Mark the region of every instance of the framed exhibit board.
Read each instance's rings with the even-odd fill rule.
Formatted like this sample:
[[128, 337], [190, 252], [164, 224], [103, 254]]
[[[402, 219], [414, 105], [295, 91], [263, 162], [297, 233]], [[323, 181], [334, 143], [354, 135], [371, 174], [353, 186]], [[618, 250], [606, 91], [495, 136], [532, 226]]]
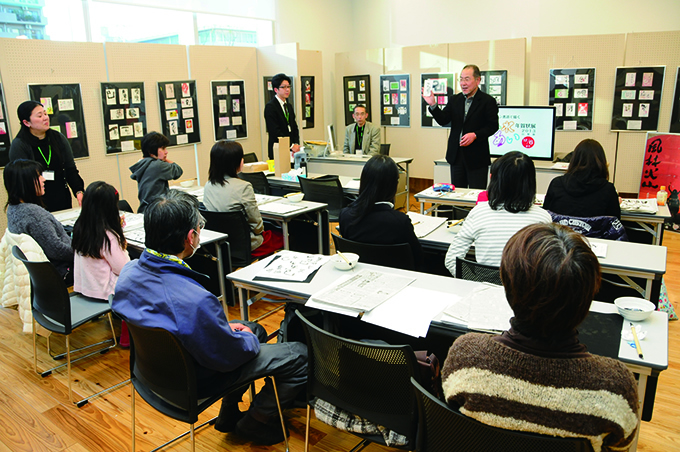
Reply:
[[[455, 73], [423, 73], [421, 76], [421, 91], [425, 95], [433, 94], [439, 107], [443, 109], [454, 94], [455, 80]], [[445, 127], [450, 128], [450, 122], [441, 126], [432, 116], [425, 100], [420, 95], [421, 105], [421, 127]]]
[[302, 96], [302, 101], [303, 111], [301, 125], [303, 129], [314, 128], [314, 107], [315, 109], [314, 96], [315, 91], [314, 82], [314, 76], [301, 76]]
[[680, 134], [658, 133], [647, 133], [639, 194], [639, 198], [654, 198], [659, 190], [661, 186], [666, 186], [666, 191], [670, 192], [668, 187], [672, 185], [676, 190], [678, 187], [678, 178], [680, 174]]
[[8, 113], [6, 109], [6, 105], [2, 83], [0, 83], [0, 167], [4, 167], [9, 161], [9, 150], [11, 143], [11, 136], [9, 128], [9, 122]]
[[646, 67], [617, 67], [611, 125], [611, 131], [631, 131], [635, 132], [646, 131], [656, 131], [658, 127], [659, 112], [664, 80], [665, 66], [650, 66]]
[[106, 82], [101, 84], [101, 96], [102, 100], [106, 153], [113, 154], [122, 152], [141, 151], [141, 139], [147, 132], [145, 101], [144, 82], [138, 82], [120, 83]]
[[479, 87], [483, 92], [490, 95], [496, 99], [498, 105], [507, 105], [507, 70], [488, 70], [486, 71], [481, 71], [481, 79]]
[[[271, 82], [273, 76], [267, 76], [263, 77], [265, 97], [265, 103], [273, 99], [276, 94], [273, 89]], [[289, 76], [291, 80], [291, 88], [289, 96], [287, 102], [292, 109], [296, 116], [296, 120], [299, 120], [295, 107], [294, 96], [294, 77]]]
[[161, 128], [163, 133], [170, 141], [170, 146], [191, 144], [201, 142], [197, 105], [196, 80], [179, 81], [158, 82]]
[[673, 104], [672, 108], [670, 125], [669, 130], [672, 133], [680, 133], [680, 67], [678, 67], [676, 71], [676, 78], [673, 99]]
[[365, 105], [367, 114], [367, 121], [372, 123], [372, 115], [370, 91], [370, 75], [357, 75], [353, 76], [347, 76], [343, 77], [343, 81], [345, 121], [345, 126], [354, 123], [353, 110], [357, 104], [361, 104]]
[[571, 68], [567, 69], [549, 69], [549, 105], [555, 106], [555, 129], [562, 131], [593, 131], [595, 68]]
[[246, 104], [245, 99], [245, 84], [244, 80], [231, 80], [227, 81], [211, 81], [212, 109], [214, 136], [215, 142], [223, 139], [234, 140], [247, 138]]
[[28, 84], [29, 99], [42, 103], [50, 119], [50, 127], [62, 133], [68, 140], [73, 152], [74, 158], [88, 157], [89, 153], [82, 102], [80, 84]]
[[381, 125], [395, 127], [410, 127], [410, 107], [409, 100], [410, 78], [410, 74], [402, 74], [388, 75], [384, 74], [380, 75], [381, 97]]

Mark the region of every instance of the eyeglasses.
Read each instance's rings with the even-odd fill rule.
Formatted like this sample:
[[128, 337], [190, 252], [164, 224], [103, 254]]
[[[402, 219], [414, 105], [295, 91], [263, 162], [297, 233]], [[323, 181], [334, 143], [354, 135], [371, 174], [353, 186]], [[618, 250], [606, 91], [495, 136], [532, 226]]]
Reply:
[[292, 87], [289, 85], [283, 85], [279, 86], [279, 89], [289, 89]]
[[459, 78], [458, 81], [460, 82], [464, 82], [468, 83], [475, 79], [472, 77], [466, 77], [464, 78]]
[[205, 218], [201, 215], [199, 213], [199, 221], [197, 230], [201, 230], [205, 227], [206, 223], [206, 222]]

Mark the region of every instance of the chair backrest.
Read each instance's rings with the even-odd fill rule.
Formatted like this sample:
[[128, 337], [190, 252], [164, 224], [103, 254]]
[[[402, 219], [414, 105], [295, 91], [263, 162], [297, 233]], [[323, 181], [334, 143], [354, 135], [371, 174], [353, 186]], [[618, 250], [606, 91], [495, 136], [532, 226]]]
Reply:
[[382, 155], [384, 155], [389, 156], [390, 148], [391, 144], [381, 144], [380, 147], [379, 153]]
[[260, 194], [271, 195], [271, 188], [268, 180], [264, 172], [256, 172], [250, 173], [242, 172], [238, 174], [239, 178], [248, 182], [250, 182], [253, 187], [254, 192]]
[[305, 200], [315, 202], [326, 203], [328, 206], [329, 217], [330, 221], [337, 221], [341, 210], [344, 206], [344, 195], [342, 186], [338, 176], [323, 176], [313, 179], [301, 177], [298, 178]]
[[12, 249], [13, 256], [25, 265], [29, 273], [31, 284], [31, 290], [32, 310], [34, 318], [40, 325], [53, 332], [67, 335], [72, 332], [71, 304], [69, 293], [63, 278], [56, 269], [53, 264], [48, 261], [36, 262], [29, 261], [19, 247], [15, 246]]
[[206, 220], [206, 228], [211, 230], [228, 234], [228, 242], [230, 246], [231, 260], [231, 264], [236, 267], [242, 267], [252, 264], [250, 229], [245, 213], [241, 210], [237, 210], [225, 212], [221, 212], [201, 210], [201, 213]]
[[410, 345], [377, 345], [346, 339], [327, 332], [314, 325], [298, 311], [296, 312], [302, 322], [308, 348], [308, 375], [307, 390], [308, 400], [318, 397], [344, 410], [386, 427], [408, 438], [410, 443], [414, 440], [417, 427], [417, 410], [415, 397], [411, 387], [410, 378], [417, 375], [417, 360]]
[[613, 216], [579, 217], [558, 214], [549, 211], [554, 223], [558, 223], [569, 227], [575, 231], [587, 237], [599, 238], [604, 239], [623, 241], [628, 241], [627, 234], [623, 225], [619, 219]]
[[470, 451], [536, 452], [589, 452], [593, 450], [589, 441], [582, 438], [561, 438], [501, 429], [487, 425], [466, 416], [455, 410], [436, 398], [421, 386], [416, 380], [412, 378], [412, 382], [417, 398], [419, 413], [419, 429], [417, 451], [438, 452], [447, 452], [451, 450]]
[[387, 245], [367, 244], [354, 241], [332, 234], [336, 251], [357, 253], [360, 257], [360, 262], [408, 270], [415, 270], [415, 263], [410, 244], [406, 243]]
[[254, 153], [246, 153], [245, 155], [244, 153], [243, 159], [244, 163], [251, 163], [258, 162], [258, 158], [256, 154]]
[[193, 358], [177, 339], [174, 335], [164, 329], [144, 327], [127, 322], [130, 335], [130, 377], [135, 388], [142, 397], [157, 410], [175, 419], [189, 423], [195, 423], [198, 417], [197, 385], [195, 363]]
[[456, 260], [456, 271], [455, 278], [480, 282], [485, 282], [502, 285], [500, 274], [499, 267], [482, 264], [457, 257]]
[[118, 210], [131, 213], [135, 213], [134, 212], [130, 205], [128, 201], [124, 199], [120, 199], [118, 202]]

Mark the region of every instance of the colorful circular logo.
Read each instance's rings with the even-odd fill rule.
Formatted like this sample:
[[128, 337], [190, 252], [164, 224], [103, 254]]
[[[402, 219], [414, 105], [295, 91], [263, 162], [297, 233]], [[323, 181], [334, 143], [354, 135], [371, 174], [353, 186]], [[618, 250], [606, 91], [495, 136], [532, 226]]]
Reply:
[[528, 149], [533, 147], [535, 143], [535, 140], [531, 137], [527, 136], [522, 139], [522, 145], [526, 148]]

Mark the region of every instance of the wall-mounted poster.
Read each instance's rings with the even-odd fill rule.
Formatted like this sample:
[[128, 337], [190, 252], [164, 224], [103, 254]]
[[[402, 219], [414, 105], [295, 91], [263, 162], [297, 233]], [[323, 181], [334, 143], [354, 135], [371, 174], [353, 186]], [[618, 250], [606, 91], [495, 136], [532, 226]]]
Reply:
[[353, 112], [356, 105], [362, 104], [366, 107], [367, 115], [367, 121], [372, 123], [372, 116], [370, 92], [370, 75], [357, 75], [353, 76], [347, 76], [343, 77], [344, 105], [344, 109], [345, 125], [349, 125], [354, 123]]
[[384, 74], [380, 76], [381, 116], [381, 126], [404, 127], [410, 127], [410, 105], [409, 100], [410, 78], [410, 74], [402, 74], [388, 75]]
[[127, 83], [113, 82], [101, 83], [101, 94], [102, 100], [106, 153], [111, 154], [123, 152], [141, 151], [141, 138], [147, 133], [144, 82], [131, 82]]
[[550, 69], [549, 75], [550, 81], [549, 105], [555, 106], [555, 130], [570, 131], [593, 131], [594, 90], [595, 78], [595, 68], [571, 68], [569, 69]]
[[646, 142], [639, 195], [639, 198], [654, 198], [659, 190], [661, 186], [666, 186], [667, 192], [671, 184], [676, 190], [678, 187], [678, 177], [680, 177], [680, 134], [654, 133], [647, 133]]
[[[265, 103], [266, 103], [273, 99], [276, 94], [273, 89], [271, 82], [273, 76], [263, 76], [264, 81]], [[291, 82], [291, 87], [289, 96], [287, 102], [292, 109], [295, 114], [297, 119], [298, 117], [295, 105], [294, 85], [294, 77], [290, 76]]]
[[0, 167], [4, 167], [9, 161], [9, 150], [11, 143], [11, 136], [9, 128], [9, 119], [2, 85], [0, 82]]
[[498, 105], [507, 105], [507, 70], [489, 70], [487, 71], [481, 71], [481, 79], [479, 87], [483, 92], [490, 95], [496, 99]]
[[234, 140], [247, 138], [246, 106], [245, 99], [245, 85], [243, 80], [231, 80], [227, 81], [211, 81], [212, 106], [214, 133], [215, 142], [223, 139]]
[[[433, 94], [440, 108], [443, 109], [451, 98], [455, 93], [455, 73], [423, 73], [421, 76], [421, 91], [425, 95]], [[450, 123], [440, 126], [438, 122], [434, 120], [429, 109], [427, 104], [424, 99], [420, 95], [421, 105], [421, 123], [422, 127], [445, 127], [450, 128]]]
[[676, 80], [673, 98], [673, 105], [671, 115], [671, 121], [669, 131], [672, 133], [680, 133], [680, 67], [678, 67], [676, 71]]
[[42, 103], [50, 119], [50, 127], [62, 133], [68, 140], [73, 152], [74, 158], [88, 157], [89, 155], [82, 102], [80, 84], [56, 84], [52, 85], [42, 84], [28, 84], [29, 99]]
[[611, 131], [630, 131], [634, 132], [647, 131], [656, 131], [658, 127], [659, 112], [664, 80], [665, 66], [652, 66], [648, 67], [617, 67], [611, 127]]
[[159, 98], [162, 132], [170, 141], [170, 146], [183, 145], [201, 142], [197, 105], [196, 80], [179, 81], [158, 82]]
[[315, 106], [314, 97], [315, 92], [314, 81], [314, 76], [301, 76], [302, 109], [303, 107], [302, 121], [301, 125], [303, 129], [314, 128], [314, 110]]

